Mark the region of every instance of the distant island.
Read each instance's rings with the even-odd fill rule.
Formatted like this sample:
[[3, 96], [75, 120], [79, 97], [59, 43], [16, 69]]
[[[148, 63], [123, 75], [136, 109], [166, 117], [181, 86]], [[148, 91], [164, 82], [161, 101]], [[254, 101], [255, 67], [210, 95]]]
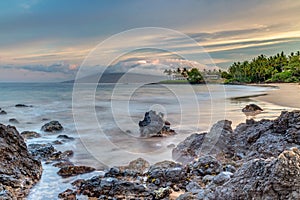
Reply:
[[222, 72], [221, 77], [225, 79], [224, 83], [287, 83], [291, 83], [300, 82], [300, 53], [298, 50], [296, 53], [292, 52], [289, 56], [285, 55], [284, 52], [279, 53], [273, 56], [268, 57], [264, 55], [261, 55], [252, 59], [251, 61], [238, 62], [234, 62], [229, 68], [227, 72], [225, 71]]

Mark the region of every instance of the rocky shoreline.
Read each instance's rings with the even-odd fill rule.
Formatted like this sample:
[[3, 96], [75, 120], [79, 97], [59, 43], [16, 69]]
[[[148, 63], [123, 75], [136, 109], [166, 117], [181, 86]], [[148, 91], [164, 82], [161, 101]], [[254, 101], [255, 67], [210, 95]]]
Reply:
[[[223, 120], [214, 124], [209, 132], [192, 134], [174, 148], [172, 152], [174, 161], [163, 161], [152, 165], [144, 159], [140, 158], [131, 162], [126, 166], [116, 166], [105, 170], [104, 174], [86, 179], [78, 179], [72, 183], [72, 187], [60, 193], [57, 198], [64, 199], [76, 199], [80, 196], [101, 199], [177, 199], [181, 200], [188, 199], [300, 199], [300, 111], [284, 112], [276, 119], [256, 121], [252, 119], [238, 125], [234, 130], [231, 126], [231, 121]], [[0, 145], [1, 155], [1, 168], [2, 172], [0, 190], [0, 199], [12, 199], [23, 198], [28, 194], [29, 190], [41, 177], [41, 161], [58, 167], [58, 174], [63, 177], [76, 176], [83, 173], [88, 173], [96, 169], [86, 166], [76, 166], [68, 159], [73, 155], [72, 151], [59, 152], [50, 144], [32, 144], [27, 147], [21, 135], [28, 139], [32, 137], [39, 137], [40, 135], [30, 132], [19, 134], [14, 127], [0, 125], [1, 141]], [[44, 125], [42, 129], [58, 134], [63, 128], [56, 120]], [[71, 139], [65, 135], [58, 136], [66, 140]], [[20, 180], [26, 180], [25, 184]]]

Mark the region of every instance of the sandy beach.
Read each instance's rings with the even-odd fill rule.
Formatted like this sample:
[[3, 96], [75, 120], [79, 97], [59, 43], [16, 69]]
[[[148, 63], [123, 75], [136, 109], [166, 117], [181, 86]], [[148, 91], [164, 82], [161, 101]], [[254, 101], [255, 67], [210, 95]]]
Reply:
[[265, 84], [260, 86], [276, 86], [278, 89], [271, 90], [267, 92], [266, 91], [266, 95], [254, 97], [252, 98], [256, 100], [267, 102], [286, 107], [288, 107], [300, 109], [300, 85], [297, 83], [280, 83], [276, 84]]

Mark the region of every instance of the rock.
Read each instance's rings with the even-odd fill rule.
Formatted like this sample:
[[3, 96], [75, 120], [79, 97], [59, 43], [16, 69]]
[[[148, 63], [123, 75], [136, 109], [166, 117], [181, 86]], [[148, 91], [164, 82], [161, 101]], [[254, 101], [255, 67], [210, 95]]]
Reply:
[[197, 200], [196, 196], [191, 193], [192, 192], [188, 192], [183, 194], [182, 194], [175, 200]]
[[202, 189], [203, 191], [202, 187], [197, 183], [195, 182], [190, 182], [186, 187], [186, 189], [187, 191], [193, 193], [191, 194], [196, 194], [200, 192]]
[[147, 173], [148, 181], [149, 183], [153, 183], [158, 186], [163, 187], [171, 186], [176, 184], [178, 187], [183, 188], [185, 187], [187, 176], [186, 171], [184, 167], [178, 163], [177, 163], [170, 161], [164, 161], [155, 164], [151, 166]]
[[52, 121], [48, 123], [46, 123], [46, 124], [42, 126], [41, 130], [47, 132], [54, 132], [61, 131], [63, 128], [61, 124], [57, 121]]
[[228, 172], [235, 173], [236, 169], [234, 166], [230, 165], [226, 165], [224, 170]]
[[21, 134], [21, 135], [24, 139], [28, 139], [37, 138], [41, 137], [41, 134], [38, 133], [33, 131], [23, 131]]
[[90, 167], [86, 166], [64, 166], [66, 167], [62, 167], [57, 173], [59, 175], [63, 177], [67, 177], [74, 176], [82, 174], [89, 173], [95, 171], [95, 168]]
[[26, 105], [24, 104], [16, 104], [15, 107], [33, 107], [31, 106]]
[[40, 161], [35, 160], [32, 156], [28, 151], [24, 140], [18, 132], [15, 127], [7, 126], [0, 124], [0, 188], [0, 199], [24, 199], [27, 195], [29, 193], [29, 189], [41, 178], [42, 170], [42, 166]]
[[226, 157], [230, 157], [234, 156], [235, 152], [232, 146], [233, 146], [234, 142], [233, 137], [234, 137], [232, 128], [231, 127], [232, 122], [227, 120], [221, 120], [212, 126], [211, 130], [207, 133], [193, 134], [185, 139], [184, 141], [179, 143], [176, 148], [173, 149], [172, 154], [172, 158], [177, 161], [185, 164], [197, 158], [202, 154], [216, 154], [221, 153], [225, 155]]
[[172, 143], [172, 144], [167, 145], [167, 148], [172, 149], [176, 147], [176, 145]]
[[158, 190], [154, 190], [154, 199], [161, 199], [166, 198], [170, 195], [171, 191], [169, 187], [165, 187], [167, 188], [159, 188]]
[[238, 125], [235, 130], [231, 130], [231, 122], [227, 120], [220, 121], [213, 125], [209, 133], [194, 134], [188, 137], [182, 142], [178, 144], [176, 148], [173, 149], [172, 154], [173, 159], [184, 164], [190, 162], [203, 154], [210, 154], [222, 159], [241, 160], [249, 160], [255, 158], [268, 158], [271, 156], [278, 156], [283, 151], [293, 146], [300, 147], [300, 111], [295, 111], [291, 112], [283, 112], [276, 120], [266, 120], [264, 119], [256, 122], [252, 119]]
[[187, 166], [190, 168], [191, 173], [202, 176], [209, 175], [216, 175], [223, 171], [222, 167], [222, 163], [215, 158], [215, 157], [208, 155], [206, 156], [200, 157], [198, 160], [191, 163]]
[[195, 133], [186, 138], [186, 139], [178, 144], [177, 147], [172, 150], [172, 157], [175, 161], [185, 163], [187, 163], [195, 159], [200, 154], [200, 150], [205, 137], [206, 133], [199, 134]]
[[52, 145], [48, 144], [29, 144], [28, 146], [30, 153], [38, 159], [43, 160], [48, 160], [56, 151], [56, 150]]
[[58, 135], [57, 137], [58, 139], [69, 140], [74, 140], [74, 138], [66, 135]]
[[246, 105], [242, 110], [243, 113], [248, 116], [259, 114], [262, 110], [263, 111], [264, 110], [257, 105], [255, 104], [248, 104], [250, 105]]
[[70, 189], [68, 189], [58, 195], [59, 198], [65, 200], [76, 200], [76, 192]]
[[147, 188], [143, 185], [132, 181], [120, 180], [116, 178], [109, 177], [105, 177], [103, 178], [98, 176], [85, 181], [80, 181], [80, 184], [77, 184], [79, 187], [77, 191], [81, 194], [86, 195], [89, 197], [95, 197], [99, 199], [114, 199], [112, 198], [121, 199], [153, 199], [153, 196]]
[[16, 124], [19, 124], [19, 121], [17, 119], [13, 118], [9, 119], [9, 122]]
[[69, 166], [74, 166], [74, 164], [72, 162], [68, 161], [63, 161], [59, 162], [52, 165], [59, 168], [61, 168]]
[[164, 120], [164, 115], [161, 113], [157, 114], [155, 111], [151, 110], [148, 112], [146, 112], [143, 120], [139, 122], [140, 131], [141, 137], [162, 137], [175, 134], [175, 131], [171, 129], [170, 128], [170, 122]]
[[6, 111], [2, 110], [0, 111], [0, 115], [6, 115], [8, 113]]
[[142, 158], [138, 158], [138, 159], [131, 161], [128, 166], [119, 167], [124, 171], [127, 170], [136, 172], [138, 174], [142, 174], [149, 169], [150, 165], [148, 161], [147, 161]]
[[220, 173], [216, 176], [214, 177], [212, 181], [213, 181], [213, 183], [217, 185], [221, 185], [225, 183], [227, 181], [232, 177], [233, 173], [229, 172], [222, 172]]
[[242, 167], [238, 169], [231, 179], [223, 185], [216, 188], [215, 195], [216, 199], [299, 199], [300, 197], [300, 158], [300, 150], [297, 148], [292, 148], [291, 150], [287, 150], [281, 153], [277, 158], [261, 159], [257, 159], [244, 163]]

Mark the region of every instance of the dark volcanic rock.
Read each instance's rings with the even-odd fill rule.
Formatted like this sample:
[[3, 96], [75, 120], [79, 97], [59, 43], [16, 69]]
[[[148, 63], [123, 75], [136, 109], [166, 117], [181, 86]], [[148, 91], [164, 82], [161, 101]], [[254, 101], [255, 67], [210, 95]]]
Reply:
[[30, 153], [38, 159], [45, 160], [49, 159], [53, 154], [56, 150], [52, 145], [48, 144], [29, 144], [28, 148], [29, 148]]
[[258, 159], [247, 162], [238, 170], [230, 180], [223, 185], [216, 188], [215, 197], [217, 199], [300, 199], [300, 151], [297, 147], [292, 149], [285, 151], [276, 158], [264, 159]]
[[28, 151], [24, 140], [15, 128], [16, 127], [7, 126], [0, 124], [0, 188], [0, 199], [24, 199], [27, 194], [29, 193], [29, 189], [40, 179], [42, 172], [42, 166], [40, 162], [34, 159]]
[[15, 107], [33, 107], [31, 106], [26, 105], [24, 104], [16, 104]]
[[173, 159], [179, 162], [186, 163], [187, 163], [197, 158], [200, 153], [201, 147], [204, 140], [205, 136], [207, 133], [203, 133], [199, 134], [195, 133], [186, 138], [186, 139], [178, 144], [176, 148], [173, 149], [172, 154]]
[[74, 138], [67, 135], [58, 135], [57, 137], [58, 139], [69, 140], [74, 140]]
[[47, 132], [54, 132], [61, 131], [63, 128], [61, 124], [57, 121], [52, 121], [48, 123], [46, 123], [46, 124], [42, 126], [41, 130]]
[[6, 115], [8, 113], [6, 111], [2, 110], [0, 111], [0, 115]]
[[260, 121], [248, 120], [244, 123], [238, 125], [234, 131], [231, 128], [231, 122], [227, 120], [223, 120], [216, 123], [211, 129], [209, 133], [193, 134], [177, 145], [177, 147], [173, 149], [172, 154], [174, 160], [184, 163], [187, 163], [200, 156], [204, 153], [207, 154], [207, 153], [219, 156], [221, 155], [225, 158], [238, 159], [236, 160], [245, 159], [247, 160], [255, 158], [267, 158], [271, 156], [277, 156], [284, 150], [294, 146], [299, 147], [300, 143], [300, 111], [294, 111], [292, 112], [283, 112], [276, 120], [266, 120], [264, 119]]
[[22, 137], [28, 139], [37, 138], [41, 137], [41, 134], [38, 133], [33, 131], [23, 131], [21, 134]]
[[57, 173], [59, 175], [63, 177], [67, 177], [79, 175], [80, 174], [89, 173], [96, 170], [95, 169], [95, 168], [90, 167], [86, 166], [64, 166], [66, 167], [62, 167]]
[[142, 174], [149, 169], [150, 165], [149, 162], [141, 158], [139, 158], [137, 159], [132, 161], [126, 166], [121, 167], [119, 168], [127, 173], [131, 171], [137, 174]]
[[58, 196], [60, 199], [69, 200], [76, 200], [76, 192], [71, 190], [72, 189], [68, 189], [66, 190], [58, 195]]
[[148, 112], [146, 112], [143, 120], [139, 122], [140, 131], [141, 137], [162, 137], [176, 134], [175, 131], [170, 128], [170, 122], [164, 120], [164, 115], [161, 113], [157, 114], [155, 111], [151, 110]]
[[17, 119], [13, 118], [9, 119], [9, 122], [16, 124], [19, 124], [19, 121]]
[[222, 165], [223, 164], [214, 157], [209, 155], [205, 155], [207, 156], [200, 157], [197, 161], [195, 161], [189, 164], [189, 166], [191, 173], [202, 176], [209, 175], [216, 175], [223, 171]]
[[260, 113], [262, 113], [260, 112], [264, 110], [257, 105], [255, 104], [248, 104], [250, 105], [246, 105], [242, 110], [243, 113], [247, 116], [254, 116]]

